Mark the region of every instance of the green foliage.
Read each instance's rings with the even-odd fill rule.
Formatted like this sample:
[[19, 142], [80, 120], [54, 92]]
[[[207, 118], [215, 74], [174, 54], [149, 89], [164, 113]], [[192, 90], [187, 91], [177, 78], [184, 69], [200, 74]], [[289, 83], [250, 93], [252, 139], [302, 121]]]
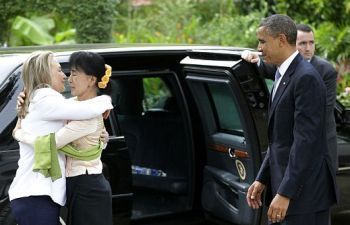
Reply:
[[[56, 22], [53, 17], [47, 16], [27, 18], [19, 16], [17, 16], [12, 24], [11, 31], [11, 36], [9, 40], [9, 45], [13, 46], [34, 45], [32, 44], [41, 45], [50, 45], [56, 43], [74, 43], [75, 31], [74, 29], [70, 29], [62, 31], [50, 32], [56, 29]], [[66, 27], [65, 25], [60, 27]]]
[[245, 16], [241, 15], [238, 15], [234, 17], [226, 16], [217, 16], [213, 18], [213, 20], [204, 25], [203, 28], [199, 34], [199, 39], [204, 41], [201, 43], [209, 44], [246, 47], [256, 48], [257, 44], [256, 33], [256, 27], [258, 26], [259, 20], [255, 19], [262, 17], [261, 13], [256, 12]]
[[341, 74], [338, 79], [337, 92], [337, 100], [339, 100], [345, 107], [350, 108], [350, 74], [349, 72], [347, 73]]
[[112, 31], [113, 23], [116, 12], [115, 6], [117, 2], [116, 0], [107, 0], [103, 1], [89, 0], [83, 1], [72, 1], [71, 7], [69, 11], [72, 12], [70, 16], [71, 16], [74, 26], [77, 32], [77, 43], [106, 43], [111, 41], [112, 37]]
[[171, 94], [164, 81], [159, 78], [148, 78], [143, 80], [143, 84], [145, 92], [145, 94], [143, 102], [143, 106], [145, 110], [147, 110], [151, 108], [157, 108], [157, 105], [161, 104], [162, 100], [166, 99], [164, 98], [171, 95]]
[[350, 31], [348, 26], [336, 27], [334, 24], [327, 22], [320, 24], [315, 33], [315, 37], [316, 41], [318, 47], [325, 57], [331, 59], [335, 61], [340, 61], [347, 58], [350, 58]]
[[205, 23], [212, 20], [219, 15], [227, 16], [231, 16], [238, 15], [239, 13], [239, 7], [231, 0], [219, 0], [215, 1], [211, 0], [197, 0], [194, 5], [195, 9], [195, 13], [199, 16], [204, 23]]
[[21, 0], [14, 0], [10, 1], [6, 0], [0, 0], [0, 6], [1, 4], [0, 11], [0, 31], [1, 29], [0, 36], [0, 44], [3, 43], [7, 42], [9, 38], [9, 31], [11, 26], [11, 22], [17, 15], [21, 15], [24, 11], [24, 9], [22, 5], [21, 7], [21, 2], [23, 6], [23, 4]]
[[338, 73], [337, 86], [337, 99], [345, 106], [349, 108], [350, 108], [350, 60], [348, 57], [347, 59], [343, 59], [339, 61], [337, 68]]
[[116, 42], [121, 43], [173, 43], [194, 44], [231, 45], [247, 47], [256, 47], [257, 42], [255, 32], [256, 26], [259, 21], [256, 18], [264, 17], [262, 12], [254, 12], [248, 15], [237, 15], [237, 7], [232, 4], [232, 0], [221, 0], [217, 1], [199, 0], [175, 0], [169, 1], [160, 0], [154, 1], [152, 6], [134, 7], [129, 3], [124, 1], [119, 5], [120, 13], [117, 17], [117, 24], [114, 35]]
[[12, 34], [17, 37], [11, 39], [10, 45], [25, 45], [28, 43], [32, 43], [40, 45], [46, 45], [53, 44], [54, 38], [49, 34], [49, 30], [54, 27], [54, 22], [51, 18], [35, 17], [31, 19], [25, 18], [26, 17], [17, 16], [13, 23], [12, 28]]
[[273, 11], [272, 7], [274, 4], [274, 0], [252, 0], [248, 1], [244, 0], [233, 0], [233, 2], [238, 11], [239, 14], [242, 15], [246, 15], [252, 13], [250, 12], [258, 11], [268, 13], [266, 12], [271, 12], [272, 9]]
[[345, 0], [344, 3], [345, 7], [345, 11], [348, 15], [350, 12], [350, 0]]
[[74, 38], [76, 34], [76, 30], [74, 29], [68, 29], [68, 30], [56, 33], [55, 36], [55, 43], [64, 44], [74, 44], [75, 42]]
[[[60, 1], [42, 0], [13, 0], [0, 0], [0, 30], [0, 44], [8, 43], [13, 44], [23, 44], [27, 45], [38, 44], [44, 44], [62, 41], [66, 43], [71, 43], [70, 38], [75, 37], [74, 26], [76, 27], [77, 33], [77, 41], [81, 43], [102, 42], [109, 42], [111, 39], [111, 33], [116, 10], [115, 6], [118, 0], [92, 1], [93, 0], [82, 1], [64, 0]], [[53, 37], [53, 41], [47, 41], [51, 38], [47, 37], [42, 40], [36, 41], [30, 40], [29, 36], [23, 32], [18, 33], [16, 28], [12, 29], [14, 22], [18, 23], [17, 15], [25, 18], [42, 17], [45, 15], [55, 20], [55, 26], [49, 31], [43, 27], [39, 28], [40, 24], [32, 24], [32, 21], [27, 21], [25, 27], [31, 27], [31, 31], [37, 34], [41, 32], [40, 38], [43, 38], [45, 32], [48, 32]], [[10, 31], [16, 33], [12, 35]], [[23, 24], [24, 19], [21, 19]], [[9, 40], [13, 38], [14, 40]]]
[[[50, 14], [53, 18], [54, 14], [60, 13], [56, 10], [60, 8], [60, 1], [42, 0], [25, 0], [27, 1], [19, 0], [0, 0], [0, 5], [3, 7], [0, 7], [0, 27], [1, 31], [0, 36], [0, 44], [8, 43], [12, 42], [13, 43], [18, 43], [15, 41], [10, 41], [10, 37], [18, 38], [16, 35], [12, 36], [11, 32], [13, 24], [18, 16], [21, 16], [27, 18], [35, 17], [39, 17]], [[25, 42], [32, 45], [36, 43], [30, 42]]]
[[192, 43], [194, 30], [199, 26], [200, 18], [195, 16], [195, 10], [193, 1], [186, 1], [185, 5], [183, 0], [175, 0], [173, 1], [156, 1], [153, 6], [139, 7], [134, 7], [130, 4], [122, 3], [120, 7], [126, 9], [127, 14], [122, 14], [123, 11], [118, 15], [117, 20], [116, 32], [114, 35], [117, 43]]
[[344, 0], [312, 0], [308, 1], [300, 0], [287, 0], [289, 1], [281, 0], [274, 0], [275, 4], [273, 7], [275, 13], [287, 14], [297, 21], [302, 22], [313, 25], [317, 25], [327, 21], [333, 23], [337, 26], [342, 25], [345, 21], [349, 21], [348, 15], [346, 15], [346, 9]]

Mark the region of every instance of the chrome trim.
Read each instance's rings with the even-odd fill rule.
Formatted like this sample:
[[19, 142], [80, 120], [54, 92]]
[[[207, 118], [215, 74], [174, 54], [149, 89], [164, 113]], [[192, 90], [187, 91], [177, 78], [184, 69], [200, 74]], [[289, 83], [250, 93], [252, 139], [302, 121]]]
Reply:
[[350, 171], [350, 166], [346, 166], [348, 167], [342, 167], [338, 168], [338, 172]]
[[188, 56], [187, 55], [187, 57], [183, 59], [180, 63], [180, 64], [189, 65], [194, 65], [211, 66], [229, 67], [231, 67], [230, 68], [234, 66], [240, 62], [241, 60], [241, 59], [236, 61], [232, 61], [214, 60], [194, 59]]
[[6, 196], [4, 198], [0, 200], [0, 204], [1, 204], [9, 200], [9, 198], [10, 197]]
[[109, 139], [107, 140], [123, 140], [124, 138], [124, 136], [109, 136]]
[[133, 193], [128, 193], [124, 194], [118, 194], [112, 195], [112, 198], [129, 197], [132, 197], [133, 195]]

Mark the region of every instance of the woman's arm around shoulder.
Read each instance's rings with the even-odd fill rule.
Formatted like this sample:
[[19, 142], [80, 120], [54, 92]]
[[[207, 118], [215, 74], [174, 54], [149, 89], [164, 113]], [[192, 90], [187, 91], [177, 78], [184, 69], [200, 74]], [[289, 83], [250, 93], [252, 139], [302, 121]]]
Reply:
[[[55, 91], [51, 89], [52, 90], [45, 90], [41, 91], [42, 93], [35, 95], [32, 101], [33, 105], [35, 106], [35, 110], [39, 110], [42, 118], [48, 120], [83, 120], [90, 119], [102, 114], [104, 112], [113, 108], [110, 97], [106, 95], [99, 96], [85, 101], [76, 101], [69, 99], [65, 99], [62, 95]], [[49, 87], [44, 89], [50, 89]]]

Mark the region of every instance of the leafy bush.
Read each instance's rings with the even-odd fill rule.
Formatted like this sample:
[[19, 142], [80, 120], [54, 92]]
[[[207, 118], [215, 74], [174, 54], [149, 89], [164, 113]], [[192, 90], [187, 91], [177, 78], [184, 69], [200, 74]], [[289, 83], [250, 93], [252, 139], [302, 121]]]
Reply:
[[295, 20], [300, 22], [302, 21], [308, 24], [316, 26], [326, 21], [330, 22], [338, 26], [342, 25], [344, 22], [349, 21], [348, 15], [346, 9], [346, 5], [349, 4], [349, 0], [314, 0], [310, 1], [298, 0], [274, 0], [273, 8], [276, 13], [287, 14]]
[[333, 60], [334, 61], [340, 61], [350, 57], [350, 31], [348, 26], [343, 26], [337, 27], [333, 24], [328, 22], [323, 22], [325, 23], [320, 24], [317, 29], [315, 33], [315, 37], [317, 45], [316, 45], [320, 51], [325, 57]]
[[[20, 16], [16, 17], [12, 24], [11, 31], [11, 36], [8, 45], [13, 46], [34, 45], [32, 44], [41, 45], [48, 45], [52, 44], [57, 43], [63, 44], [74, 43], [75, 29], [71, 29], [70, 26], [63, 26], [64, 21], [60, 21], [61, 26], [59, 28], [55, 25], [58, 24], [56, 20], [49, 15], [46, 16], [27, 18]], [[61, 30], [65, 28], [67, 30]]]
[[115, 6], [118, 0], [106, 0], [102, 1], [90, 0], [86, 0], [84, 1], [74, 1], [69, 4], [70, 9], [67, 9], [67, 12], [71, 12], [70, 17], [76, 29], [76, 39], [77, 43], [106, 43], [111, 42], [112, 38], [112, 32], [113, 22], [116, 14], [116, 10]]
[[338, 79], [337, 86], [337, 100], [343, 104], [346, 108], [350, 108], [350, 81], [349, 76], [350, 78], [350, 73], [346, 73], [348, 74], [340, 74]]
[[205, 44], [223, 45], [230, 46], [237, 46], [255, 48], [257, 47], [256, 31], [259, 21], [257, 18], [261, 18], [263, 17], [262, 13], [256, 12], [245, 16], [241, 15], [238, 15], [234, 17], [230, 16], [224, 16], [218, 15], [213, 18], [213, 20], [204, 25], [202, 30], [197, 33], [199, 33], [198, 38]]
[[[68, 37], [74, 37], [74, 27], [77, 31], [76, 36], [77, 42], [82, 43], [98, 43], [111, 41], [113, 23], [116, 13], [116, 5], [119, 0], [112, 0], [96, 1], [90, 0], [82, 1], [64, 0], [60, 1], [42, 0], [29, 0], [25, 1], [25, 6], [22, 0], [0, 0], [0, 30], [0, 45], [11, 44], [15, 45], [20, 44], [26, 45], [45, 44], [63, 41]], [[56, 22], [48, 31], [46, 27], [48, 20], [45, 20], [44, 24], [34, 22], [38, 18], [42, 18], [47, 17], [52, 19]], [[35, 33], [40, 40], [35, 40], [27, 33], [17, 29], [20, 24], [30, 29], [30, 33]], [[13, 38], [18, 40], [11, 40]], [[18, 17], [20, 15], [23, 17]]]
[[325, 23], [320, 24], [318, 28], [315, 33], [316, 45], [321, 53], [324, 57], [336, 62], [337, 66], [338, 75], [337, 86], [337, 99], [343, 104], [348, 107], [350, 107], [350, 97], [349, 93], [346, 88], [350, 87], [350, 31], [347, 26], [343, 26], [337, 27], [333, 24], [328, 22], [323, 22]]
[[154, 0], [151, 6], [136, 7], [123, 1], [118, 7], [120, 14], [118, 13], [114, 36], [116, 43], [170, 43], [193, 44], [232, 45], [246, 47], [256, 47], [257, 42], [256, 39], [255, 30], [260, 18], [264, 15], [263, 11], [259, 12], [254, 12], [248, 15], [237, 15], [237, 9], [231, 0], [208, 1], [198, 0], [171, 0], [173, 1]]
[[193, 1], [175, 0], [173, 1], [155, 1], [153, 5], [149, 6], [139, 7], [132, 6], [131, 4], [126, 4], [126, 2], [121, 3], [119, 7], [121, 9], [117, 19], [114, 36], [117, 43], [193, 43], [194, 39], [195, 29], [199, 26], [200, 18], [196, 16], [195, 9], [195, 5]]
[[337, 81], [337, 99], [345, 106], [349, 108], [350, 108], [350, 60], [348, 59], [344, 60], [341, 60], [338, 65], [337, 68], [337, 69], [339, 73]]

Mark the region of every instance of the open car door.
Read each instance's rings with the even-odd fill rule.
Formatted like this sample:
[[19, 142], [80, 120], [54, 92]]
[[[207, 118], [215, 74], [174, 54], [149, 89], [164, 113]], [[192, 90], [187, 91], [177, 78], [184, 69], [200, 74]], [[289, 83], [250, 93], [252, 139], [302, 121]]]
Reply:
[[196, 51], [191, 53], [181, 62], [186, 76], [186, 80], [192, 93], [200, 113], [205, 135], [206, 147], [202, 152], [207, 158], [203, 173], [203, 183], [201, 197], [203, 209], [210, 215], [217, 219], [221, 219], [233, 224], [248, 225], [256, 225], [260, 223], [261, 217], [261, 210], [254, 210], [249, 207], [246, 201], [246, 194], [250, 185], [254, 180], [260, 166], [264, 152], [267, 148], [266, 122], [268, 102], [268, 91], [264, 82], [259, 76], [257, 70], [253, 65], [241, 60], [240, 52], [228, 51]]
[[336, 102], [335, 109], [335, 115], [337, 126], [337, 140], [339, 165], [337, 173], [340, 177], [340, 175], [345, 176], [343, 175], [347, 174], [347, 178], [350, 174], [350, 109], [345, 108], [340, 102]]
[[350, 109], [343, 106], [340, 102], [336, 102], [335, 109], [335, 117], [337, 125], [337, 140], [338, 162], [338, 166], [336, 178], [337, 180], [339, 191], [340, 201], [338, 205], [332, 209], [332, 222], [337, 220], [345, 222], [344, 217], [349, 211], [350, 207], [350, 200], [349, 196], [350, 184], [349, 180], [350, 178]]

